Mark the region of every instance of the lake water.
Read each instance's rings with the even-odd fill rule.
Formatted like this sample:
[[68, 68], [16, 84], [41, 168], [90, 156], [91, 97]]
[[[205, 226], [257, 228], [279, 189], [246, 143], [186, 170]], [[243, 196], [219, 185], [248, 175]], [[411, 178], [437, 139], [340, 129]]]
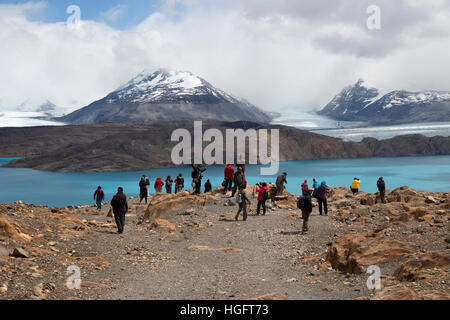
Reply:
[[372, 137], [378, 139], [388, 139], [400, 135], [417, 134], [421, 134], [428, 137], [435, 136], [450, 136], [450, 122], [416, 123], [387, 126], [367, 126], [365, 123], [338, 121], [323, 117], [311, 112], [285, 112], [278, 118], [273, 120], [272, 124], [281, 124], [294, 127], [301, 129], [306, 130], [319, 134], [340, 138], [346, 141], [354, 141], [358, 142], [367, 137]]
[[[403, 157], [381, 158], [293, 161], [280, 163], [280, 172], [286, 171], [288, 175], [287, 191], [294, 193], [299, 193], [301, 184], [305, 178], [311, 183], [313, 177], [319, 181], [326, 180], [327, 184], [334, 187], [339, 186], [349, 186], [353, 178], [357, 177], [361, 179], [361, 191], [376, 192], [376, 182], [380, 175], [384, 177], [388, 190], [404, 185], [420, 190], [450, 192], [450, 156], [431, 156], [429, 157]], [[157, 176], [164, 179], [170, 174], [174, 179], [181, 172], [185, 178], [185, 185], [190, 188], [191, 180], [191, 167], [184, 167], [132, 172], [97, 173], [57, 173], [18, 168], [0, 168], [0, 203], [11, 203], [18, 200], [34, 204], [61, 207], [72, 205], [92, 204], [93, 193], [98, 185], [102, 186], [106, 194], [106, 200], [110, 200], [115, 192], [118, 186], [122, 186], [128, 196], [135, 196], [139, 194], [138, 183], [141, 175], [145, 174], [151, 178], [151, 188]], [[203, 183], [209, 178], [214, 188], [222, 184], [224, 167], [209, 167], [205, 173]], [[248, 166], [246, 170], [247, 179], [249, 184], [254, 184], [261, 181], [274, 182], [276, 177], [260, 177], [260, 166]], [[8, 162], [13, 159], [0, 158], [0, 165]]]

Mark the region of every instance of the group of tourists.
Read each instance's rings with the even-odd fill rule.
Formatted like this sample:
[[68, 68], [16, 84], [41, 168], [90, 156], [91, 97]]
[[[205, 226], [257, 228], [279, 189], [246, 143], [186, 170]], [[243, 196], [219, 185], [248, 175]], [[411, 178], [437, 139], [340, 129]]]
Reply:
[[[324, 180], [320, 183], [314, 177], [311, 189], [306, 179], [301, 185], [301, 195], [297, 201], [297, 207], [301, 210], [303, 222], [302, 234], [308, 233], [308, 224], [309, 218], [312, 212], [312, 198], [317, 199], [320, 217], [323, 215], [328, 216], [328, 204], [327, 197], [331, 189]], [[246, 191], [247, 187], [247, 181], [245, 175], [245, 165], [239, 164], [235, 170], [232, 164], [228, 164], [224, 169], [223, 193], [231, 192], [230, 198], [234, 198], [237, 192], [236, 201], [238, 205], [238, 211], [234, 219], [237, 221], [242, 213], [243, 221], [246, 221], [248, 217], [248, 206], [252, 204]], [[274, 196], [283, 196], [288, 174], [285, 172], [277, 177], [275, 184], [275, 195], [271, 196], [268, 182], [261, 182], [256, 184], [257, 203], [256, 210], [256, 216], [265, 215], [267, 211], [266, 202]], [[123, 188], [119, 187], [117, 193], [111, 201], [111, 206], [113, 211], [119, 234], [123, 233], [125, 222], [125, 216], [128, 210], [127, 196], [123, 193]], [[154, 186], [156, 194], [161, 193], [164, 186], [167, 194], [171, 194], [173, 185], [175, 184], [174, 193], [178, 193], [183, 190], [185, 186], [184, 179], [181, 173], [173, 180], [169, 175], [164, 182], [159, 176], [155, 181]], [[201, 165], [192, 165], [192, 187], [195, 194], [200, 194], [203, 174], [207, 169]], [[147, 205], [150, 186], [150, 179], [143, 174], [139, 182], [140, 196], [139, 204], [144, 200]], [[97, 210], [101, 210], [105, 195], [100, 185], [93, 195], [97, 205]], [[382, 176], [377, 180], [377, 186], [381, 202], [385, 204], [385, 183]], [[360, 179], [354, 178], [350, 187], [351, 191], [355, 194], [359, 192]], [[208, 178], [204, 186], [205, 193], [212, 192], [212, 184]]]

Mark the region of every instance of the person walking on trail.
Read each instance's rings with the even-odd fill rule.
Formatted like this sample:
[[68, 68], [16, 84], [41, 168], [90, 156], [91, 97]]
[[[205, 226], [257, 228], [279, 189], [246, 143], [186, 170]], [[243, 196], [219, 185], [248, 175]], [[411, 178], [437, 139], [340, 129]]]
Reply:
[[238, 221], [240, 213], [243, 212], [243, 221], [246, 221], [247, 219], [247, 204], [251, 206], [251, 202], [248, 198], [246, 194], [245, 189], [240, 188], [237, 196], [239, 208], [237, 213], [235, 217], [235, 220]]
[[359, 192], [359, 190], [360, 180], [358, 178], [354, 178], [353, 182], [352, 183], [350, 188], [354, 195], [355, 194]]
[[175, 193], [177, 193], [183, 190], [184, 186], [184, 177], [183, 179], [181, 172], [175, 180]]
[[164, 183], [160, 177], [159, 176], [155, 182], [154, 186], [156, 193], [162, 193], [162, 188], [164, 185]]
[[140, 204], [144, 198], [145, 200], [145, 204], [147, 204], [148, 200], [148, 189], [146, 183], [146, 179], [145, 175], [143, 175], [139, 183], [140, 191]]
[[203, 192], [208, 193], [212, 192], [212, 185], [209, 179], [208, 179], [205, 184], [204, 187], [205, 191]]
[[325, 213], [325, 215], [328, 215], [327, 196], [328, 193], [330, 189], [327, 185], [325, 181], [322, 181], [322, 182], [318, 189], [318, 198], [319, 212], [321, 216]]
[[196, 194], [200, 194], [201, 192], [201, 181], [203, 177], [202, 174], [205, 170], [206, 172], [206, 168], [203, 168], [202, 165], [197, 165], [191, 164], [192, 169], [193, 167], [192, 175], [194, 192]]
[[238, 190], [239, 189], [246, 189], [246, 184], [247, 182], [245, 176], [245, 166], [243, 165], [238, 165], [237, 169], [238, 169], [233, 178], [234, 184], [232, 193], [231, 198], [233, 198]]
[[383, 204], [386, 203], [385, 198], [385, 189], [386, 191], [385, 183], [382, 177], [381, 176], [377, 182], [377, 187], [380, 195], [380, 199]]
[[256, 191], [258, 194], [257, 212], [256, 216], [260, 214], [261, 206], [263, 210], [263, 215], [267, 214], [266, 213], [266, 201], [267, 201], [269, 197], [268, 195], [269, 189], [266, 182], [262, 182], [264, 183], [258, 184], [256, 186]]
[[125, 224], [125, 216], [128, 210], [128, 206], [127, 199], [126, 195], [123, 192], [123, 188], [119, 186], [117, 194], [113, 197], [111, 201], [111, 205], [113, 210], [115, 221], [118, 228], [118, 233], [121, 234], [123, 233]]
[[233, 180], [235, 173], [235, 171], [232, 165], [230, 164], [228, 164], [225, 169], [224, 172], [224, 178], [226, 182], [225, 189], [225, 191], [230, 191], [232, 190]]
[[172, 181], [171, 176], [168, 176], [166, 180], [165, 179], [166, 192], [167, 194], [171, 194], [172, 193], [172, 189], [173, 179]]
[[94, 193], [94, 200], [96, 200], [97, 210], [101, 210], [102, 208], [102, 201], [104, 200], [105, 196], [101, 186], [98, 186], [97, 190]]
[[284, 189], [284, 184], [287, 184], [287, 179], [286, 181], [287, 174], [286, 172], [278, 176], [276, 182], [277, 196], [279, 196], [283, 195]]
[[302, 234], [306, 234], [308, 231], [308, 221], [313, 209], [312, 207], [312, 203], [311, 196], [309, 192], [304, 192], [302, 196], [300, 198], [298, 207], [301, 209], [302, 213], [303, 225], [302, 230]]

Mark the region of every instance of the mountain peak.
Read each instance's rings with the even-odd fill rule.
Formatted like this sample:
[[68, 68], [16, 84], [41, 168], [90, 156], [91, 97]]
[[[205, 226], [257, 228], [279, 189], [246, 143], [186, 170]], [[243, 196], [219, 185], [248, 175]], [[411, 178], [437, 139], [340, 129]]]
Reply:
[[[197, 119], [231, 121], [243, 120], [256, 121], [263, 123], [270, 123], [271, 117], [256, 107], [242, 99], [236, 98], [213, 86], [208, 82], [189, 71], [180, 71], [161, 68], [154, 71], [144, 70], [124, 85], [98, 101], [61, 119], [63, 121], [68, 121], [74, 123], [88, 123], [118, 121], [119, 117], [125, 121], [178, 120]], [[114, 120], [109, 119], [114, 116]]]
[[365, 121], [373, 123], [392, 123], [396, 122], [403, 123], [414, 121], [448, 121], [450, 114], [450, 92], [434, 91], [412, 92], [401, 90], [391, 91], [383, 95], [378, 89], [368, 86], [361, 78], [352, 86], [345, 87], [333, 100], [318, 113], [338, 120], [355, 121]]

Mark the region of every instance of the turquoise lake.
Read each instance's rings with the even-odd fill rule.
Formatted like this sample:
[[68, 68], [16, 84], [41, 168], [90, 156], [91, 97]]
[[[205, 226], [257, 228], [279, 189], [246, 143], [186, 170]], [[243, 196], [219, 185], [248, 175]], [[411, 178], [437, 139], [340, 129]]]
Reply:
[[[392, 189], [404, 185], [420, 190], [450, 192], [450, 156], [430, 156], [428, 157], [404, 157], [349, 159], [312, 160], [284, 162], [280, 163], [280, 172], [288, 172], [288, 179], [287, 191], [294, 193], [299, 193], [301, 183], [306, 179], [312, 185], [312, 178], [316, 178], [319, 182], [325, 180], [329, 186], [349, 186], [353, 178], [357, 177], [361, 179], [361, 191], [376, 192], [376, 180], [383, 175], [388, 189]], [[68, 205], [93, 204], [92, 196], [97, 186], [101, 185], [105, 192], [108, 202], [112, 197], [118, 186], [122, 186], [128, 196], [135, 196], [139, 194], [138, 182], [143, 173], [151, 178], [151, 191], [154, 192], [153, 186], [156, 176], [164, 179], [169, 175], [173, 178], [182, 173], [185, 178], [185, 184], [190, 190], [191, 178], [191, 167], [184, 167], [131, 172], [97, 173], [57, 173], [18, 168], [0, 168], [0, 203], [10, 203], [20, 200], [26, 203], [56, 207], [64, 207]], [[224, 167], [208, 167], [204, 175], [203, 183], [209, 178], [214, 188], [222, 184]], [[260, 177], [260, 166], [247, 166], [246, 172], [248, 183], [253, 184], [261, 181], [274, 182], [276, 178], [268, 176]], [[0, 165], [8, 163], [13, 158], [0, 158]]]

